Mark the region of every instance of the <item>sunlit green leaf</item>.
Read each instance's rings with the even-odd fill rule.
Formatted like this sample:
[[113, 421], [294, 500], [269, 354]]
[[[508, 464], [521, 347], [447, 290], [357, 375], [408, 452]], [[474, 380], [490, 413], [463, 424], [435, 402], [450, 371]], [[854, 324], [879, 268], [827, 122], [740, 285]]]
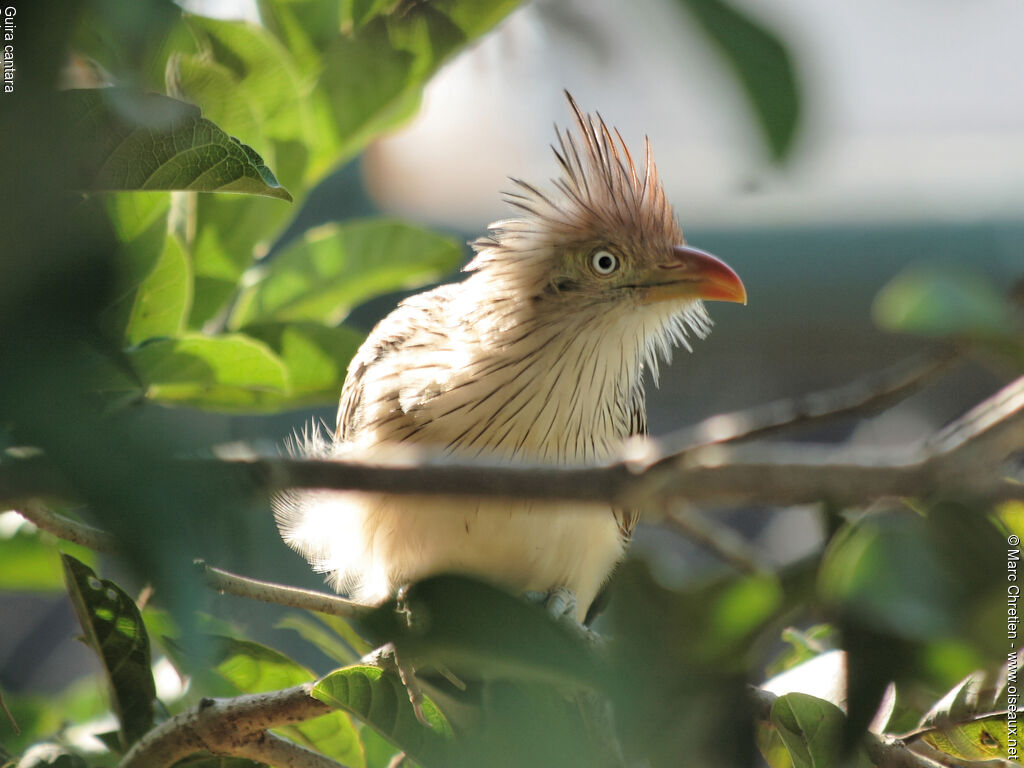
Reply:
[[129, 357], [145, 387], [147, 397], [158, 402], [187, 404], [214, 410], [237, 410], [277, 404], [288, 391], [287, 370], [279, 358], [262, 343], [240, 334], [211, 337], [192, 334], [173, 339], [157, 340], [129, 351]]
[[193, 287], [190, 261], [176, 236], [166, 235], [164, 248], [153, 271], [139, 286], [132, 308], [127, 330], [127, 343], [136, 344], [150, 338], [164, 336], [176, 336], [184, 331], [190, 307]]
[[340, 224], [328, 224], [308, 232], [261, 268], [260, 279], [242, 294], [232, 317], [231, 326], [237, 328], [250, 323], [289, 320], [304, 320], [333, 325], [341, 321], [354, 306], [382, 292], [417, 286], [438, 277], [456, 266], [462, 251], [455, 241], [424, 229], [390, 220], [367, 220]]
[[774, 31], [725, 0], [678, 0], [692, 15], [706, 35], [718, 48], [738, 79], [754, 112], [773, 159], [777, 161], [784, 159], [790, 151], [797, 132], [801, 108], [800, 88], [789, 51]]
[[96, 556], [93, 552], [77, 545], [57, 540], [51, 536], [33, 530], [31, 526], [24, 525], [11, 536], [0, 535], [0, 588], [13, 591], [48, 592], [63, 590], [65, 586], [59, 555], [61, 551], [68, 552], [91, 567], [95, 566]]
[[[228, 72], [232, 74], [236, 89], [235, 99], [239, 105], [243, 102], [253, 111], [262, 133], [272, 138], [311, 141], [307, 100], [313, 84], [312, 79], [303, 77], [289, 52], [267, 29], [245, 21], [220, 20], [188, 14], [185, 21], [195, 32], [210, 55]], [[229, 80], [222, 78], [204, 93], [223, 101], [230, 95], [218, 90]]]
[[245, 326], [244, 333], [263, 342], [280, 356], [289, 373], [290, 388], [289, 407], [295, 407], [305, 404], [332, 403], [337, 401], [346, 373], [348, 363], [364, 339], [364, 333], [345, 327], [332, 328], [312, 323], [271, 323]]
[[77, 167], [72, 170], [73, 183], [83, 189], [102, 190], [185, 190], [247, 193], [291, 200], [290, 194], [278, 184], [274, 175], [256, 152], [201, 116], [199, 109], [183, 102], [154, 94], [144, 94], [118, 89], [67, 90], [60, 95], [70, 122], [75, 127]]
[[427, 766], [444, 765], [450, 747], [451, 729], [443, 715], [429, 699], [423, 701], [423, 712], [430, 727], [422, 725], [417, 719], [404, 686], [396, 674], [371, 665], [358, 665], [337, 670], [318, 681], [314, 687], [312, 695], [325, 703], [353, 714], [369, 725], [412, 759]]
[[141, 616], [133, 600], [111, 581], [99, 579], [91, 569], [73, 557], [62, 555], [67, 589], [88, 643], [99, 656], [110, 683], [111, 707], [120, 720], [125, 747], [131, 745], [153, 726], [155, 686], [152, 676], [149, 641]]
[[396, 3], [386, 14], [373, 16], [375, 8], [353, 15], [363, 24], [339, 36], [325, 47], [323, 69], [316, 91], [326, 94], [339, 152], [328, 164], [319, 159], [313, 171], [317, 177], [340, 159], [351, 157], [374, 136], [408, 118], [415, 111], [425, 81], [454, 53], [492, 27], [520, 3], [516, 0], [436, 0], [429, 3]]

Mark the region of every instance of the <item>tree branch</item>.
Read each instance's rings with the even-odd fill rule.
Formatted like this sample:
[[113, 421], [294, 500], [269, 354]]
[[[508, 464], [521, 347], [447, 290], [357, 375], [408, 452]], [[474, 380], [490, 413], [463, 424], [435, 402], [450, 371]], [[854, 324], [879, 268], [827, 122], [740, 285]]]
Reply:
[[278, 691], [240, 696], [228, 699], [203, 699], [194, 707], [169, 719], [146, 734], [132, 747], [119, 764], [119, 768], [164, 768], [194, 753], [203, 751], [222, 756], [241, 756], [290, 768], [339, 768], [340, 764], [321, 755], [267, 733], [266, 729], [304, 721], [328, 713], [332, 708], [309, 695], [313, 685], [309, 683]]
[[[1024, 380], [1022, 376], [951, 424], [920, 450], [854, 452], [847, 448], [817, 445], [702, 445], [665, 455], [654, 440], [633, 449], [634, 455], [605, 467], [563, 468], [544, 466], [449, 463], [424, 454], [422, 464], [387, 466], [341, 461], [280, 458], [212, 459], [175, 460], [183, 477], [196, 470], [270, 493], [296, 488], [394, 493], [566, 500], [636, 507], [675, 498], [706, 504], [741, 504], [753, 502], [780, 505], [827, 501], [858, 505], [889, 496], [913, 496], [945, 491], [968, 492], [993, 500], [1024, 499], [1024, 484], [999, 477], [1000, 464], [1024, 445]], [[0, 465], [0, 490], [19, 490], [16, 466], [42, 461], [37, 459]], [[31, 485], [47, 473], [37, 466], [28, 472]]]
[[194, 560], [195, 564], [207, 586], [217, 591], [269, 603], [318, 612], [345, 618], [351, 618], [369, 610], [365, 606], [328, 593], [286, 586], [237, 575], [209, 565], [201, 560]]
[[24, 518], [39, 528], [61, 539], [72, 542], [99, 552], [114, 552], [117, 548], [114, 537], [102, 530], [81, 522], [70, 519], [54, 512], [38, 501], [27, 501], [15, 510]]
[[881, 412], [915, 393], [962, 358], [958, 349], [945, 348], [938, 352], [904, 361], [886, 370], [866, 375], [842, 386], [810, 393], [761, 405], [750, 409], [715, 415], [696, 424], [656, 439], [662, 454], [676, 454], [696, 446], [727, 442], [736, 442], [760, 439], [810, 424], [856, 415], [866, 415]]

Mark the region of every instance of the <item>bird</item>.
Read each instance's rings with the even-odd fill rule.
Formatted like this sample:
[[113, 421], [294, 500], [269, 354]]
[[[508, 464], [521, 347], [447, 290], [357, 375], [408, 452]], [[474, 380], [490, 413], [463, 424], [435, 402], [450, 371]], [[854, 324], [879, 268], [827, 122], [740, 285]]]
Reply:
[[[349, 364], [334, 431], [309, 429], [290, 444], [292, 454], [313, 458], [388, 463], [419, 454], [527, 466], [592, 467], [615, 461], [628, 437], [646, 434], [645, 374], [657, 385], [660, 360], [670, 362], [673, 347], [689, 347], [688, 336], [705, 337], [712, 326], [704, 301], [746, 302], [746, 287], [733, 269], [713, 255], [688, 245], [659, 179], [648, 137], [638, 167], [617, 128], [610, 130], [599, 113], [585, 114], [566, 90], [574, 128], [558, 129], [552, 148], [560, 173], [547, 191], [514, 176], [504, 197], [514, 214], [489, 225], [487, 235], [469, 243], [474, 253], [462, 279], [406, 298], [371, 331]], [[274, 498], [274, 515], [283, 539], [326, 577], [333, 588], [364, 604], [380, 604], [417, 580], [444, 573], [464, 574], [546, 601], [550, 611], [581, 621], [624, 553], [639, 513], [596, 503], [492, 498], [393, 495], [375, 492], [291, 490]]]

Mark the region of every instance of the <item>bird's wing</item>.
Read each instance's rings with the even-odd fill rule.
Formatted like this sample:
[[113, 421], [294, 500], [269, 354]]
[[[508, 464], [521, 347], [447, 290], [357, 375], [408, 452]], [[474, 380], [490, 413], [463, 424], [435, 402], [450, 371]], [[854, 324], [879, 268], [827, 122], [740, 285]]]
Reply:
[[[447, 310], [452, 286], [443, 286], [434, 290], [407, 298], [372, 330], [350, 363], [341, 394], [334, 438], [340, 443], [354, 440], [361, 430], [380, 416], [399, 409], [408, 411], [408, 404], [402, 401], [425, 399], [426, 395], [418, 390], [427, 388], [421, 382], [414, 380], [417, 372], [430, 367], [412, 364], [416, 357], [402, 354], [414, 349], [442, 346], [438, 337], [443, 335], [437, 329], [445, 327]], [[368, 390], [374, 392], [375, 402], [367, 402], [364, 395]]]
[[[634, 396], [631, 412], [630, 432], [628, 436], [645, 436], [647, 432], [647, 424], [644, 394], [641, 389]], [[624, 540], [629, 540], [639, 518], [639, 509], [615, 509], [614, 512], [620, 533]]]

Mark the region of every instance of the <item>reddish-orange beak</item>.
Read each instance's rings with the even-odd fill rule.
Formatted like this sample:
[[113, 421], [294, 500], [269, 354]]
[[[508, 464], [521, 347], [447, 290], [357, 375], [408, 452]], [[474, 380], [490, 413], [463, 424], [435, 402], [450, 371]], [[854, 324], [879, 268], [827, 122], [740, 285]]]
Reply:
[[645, 299], [647, 303], [684, 298], [723, 301], [747, 304], [747, 297], [745, 287], [736, 272], [721, 260], [704, 251], [688, 246], [673, 246], [671, 260], [658, 266], [653, 272]]

